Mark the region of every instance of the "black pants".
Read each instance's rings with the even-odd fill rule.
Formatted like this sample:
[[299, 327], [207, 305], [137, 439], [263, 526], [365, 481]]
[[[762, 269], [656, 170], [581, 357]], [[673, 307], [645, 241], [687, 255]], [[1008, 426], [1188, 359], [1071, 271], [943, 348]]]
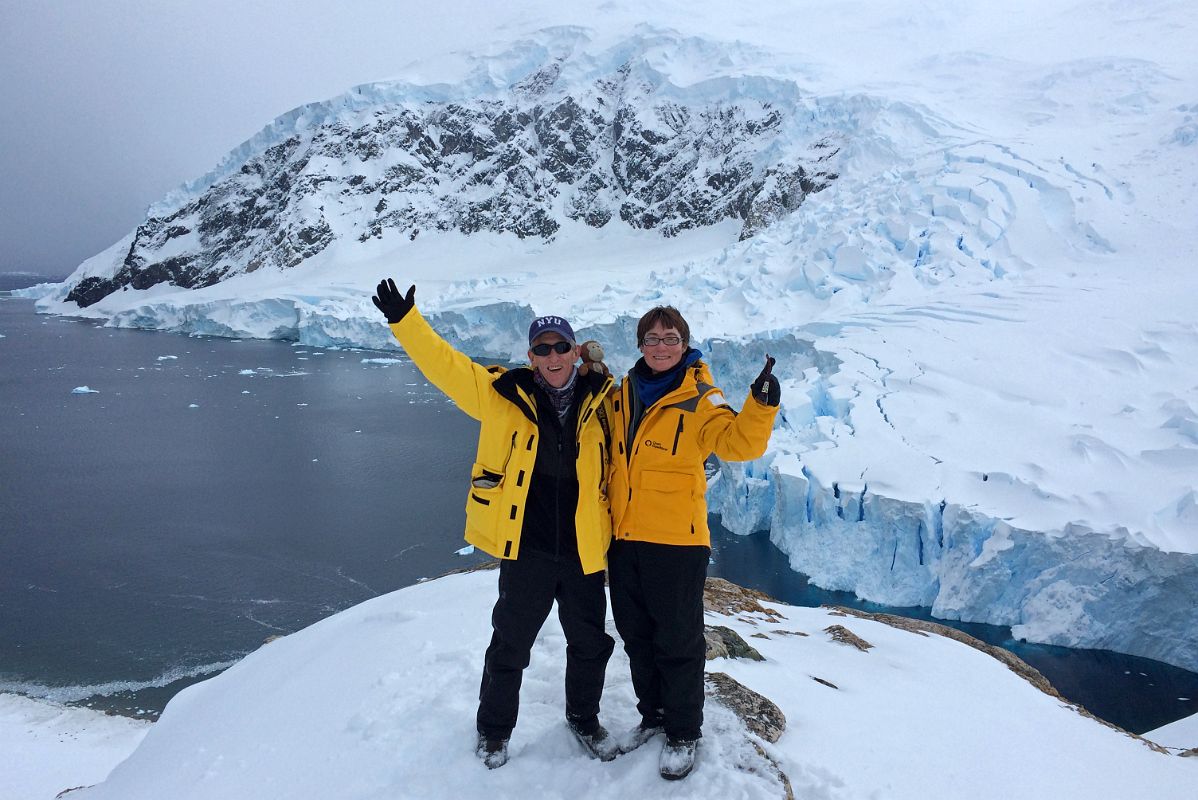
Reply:
[[502, 560], [499, 572], [499, 596], [492, 613], [493, 636], [486, 652], [476, 730], [488, 738], [509, 738], [517, 720], [522, 672], [528, 666], [534, 642], [556, 599], [559, 618], [567, 641], [565, 680], [566, 716], [585, 731], [597, 726], [606, 665], [614, 648], [614, 640], [605, 632], [606, 604], [603, 572], [584, 576], [577, 558], [562, 562], [533, 551], [522, 551], [516, 560]]
[[670, 738], [692, 740], [700, 738], [703, 717], [705, 646], [703, 631], [703, 588], [711, 549], [701, 546], [676, 546], [634, 541], [614, 541], [609, 551], [609, 578], [613, 615], [630, 661], [632, 682], [644, 724], [661, 724]]

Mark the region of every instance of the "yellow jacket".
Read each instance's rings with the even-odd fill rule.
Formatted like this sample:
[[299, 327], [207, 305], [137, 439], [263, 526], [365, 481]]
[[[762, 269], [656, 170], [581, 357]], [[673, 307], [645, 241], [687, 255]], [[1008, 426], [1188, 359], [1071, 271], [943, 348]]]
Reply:
[[713, 451], [721, 459], [737, 461], [756, 459], [765, 453], [778, 409], [748, 397], [739, 415], [727, 405], [720, 390], [713, 385], [708, 366], [700, 361], [686, 368], [681, 385], [645, 410], [632, 441], [628, 441], [632, 385], [631, 376], [624, 379], [615, 394], [613, 428], [614, 448], [609, 485], [615, 538], [675, 545], [710, 545], [704, 462]]
[[[466, 541], [496, 558], [517, 559], [525, 509], [536, 457], [539, 428], [536, 420], [537, 406], [534, 398], [511, 378], [518, 370], [481, 366], [450, 346], [432, 328], [415, 307], [399, 322], [389, 326], [396, 338], [426, 378], [452, 399], [465, 413], [482, 423], [466, 503]], [[606, 488], [606, 472], [610, 449], [608, 429], [611, 416], [611, 377], [607, 375], [600, 391], [586, 398], [578, 413], [576, 466], [580, 493], [574, 518], [580, 562], [585, 574], [603, 571], [611, 538], [611, 520]]]

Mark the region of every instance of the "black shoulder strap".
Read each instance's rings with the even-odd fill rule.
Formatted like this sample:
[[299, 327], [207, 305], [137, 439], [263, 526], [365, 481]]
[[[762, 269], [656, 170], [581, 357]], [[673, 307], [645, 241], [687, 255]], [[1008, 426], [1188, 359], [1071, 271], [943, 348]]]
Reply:
[[601, 402], [596, 411], [596, 416], [602, 429], [605, 441], [605, 446], [609, 454], [611, 449], [611, 433], [609, 420], [608, 420], [605, 408]]

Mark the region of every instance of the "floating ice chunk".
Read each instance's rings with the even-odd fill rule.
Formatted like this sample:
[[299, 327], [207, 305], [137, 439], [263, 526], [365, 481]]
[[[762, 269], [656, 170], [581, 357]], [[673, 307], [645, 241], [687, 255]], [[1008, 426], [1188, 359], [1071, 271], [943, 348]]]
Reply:
[[464, 556], [472, 555], [475, 551], [475, 547], [472, 545], [468, 545], [455, 551], [455, 555]]
[[199, 405], [194, 403], [190, 403], [192, 404], [189, 404], [188, 408], [199, 408]]
[[71, 393], [74, 394], [80, 394], [99, 393], [99, 390], [95, 390], [85, 385], [83, 386], [75, 387]]
[[246, 376], [249, 375], [255, 375], [257, 370], [249, 369], [243, 369], [238, 372], [238, 375]]
[[252, 393], [248, 390], [244, 390], [240, 393], [244, 395], [248, 394], [250, 394]]
[[165, 355], [157, 357], [157, 361], [172, 360], [177, 360], [179, 356], [175, 355]]
[[401, 359], [389, 358], [365, 358], [360, 360], [362, 364], [377, 364], [387, 366], [402, 363]]

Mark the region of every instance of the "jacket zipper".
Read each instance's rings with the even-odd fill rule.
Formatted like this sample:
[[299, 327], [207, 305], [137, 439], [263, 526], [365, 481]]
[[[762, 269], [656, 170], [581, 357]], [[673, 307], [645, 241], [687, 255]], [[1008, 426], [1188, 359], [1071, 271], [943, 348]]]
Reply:
[[558, 479], [555, 492], [555, 526], [556, 530], [555, 543], [555, 558], [560, 558], [561, 548], [561, 537], [560, 500], [561, 480], [563, 456], [563, 449], [562, 436], [565, 432], [563, 427], [557, 441], [557, 450], [558, 456], [557, 475]]
[[684, 425], [684, 412], [680, 412], [677, 428], [673, 443], [673, 447], [671, 452], [671, 456], [676, 455], [679, 441]]
[[506, 474], [507, 468], [515, 448], [518, 433], [517, 431], [513, 431], [508, 455], [504, 462], [502, 469], [502, 473]]

